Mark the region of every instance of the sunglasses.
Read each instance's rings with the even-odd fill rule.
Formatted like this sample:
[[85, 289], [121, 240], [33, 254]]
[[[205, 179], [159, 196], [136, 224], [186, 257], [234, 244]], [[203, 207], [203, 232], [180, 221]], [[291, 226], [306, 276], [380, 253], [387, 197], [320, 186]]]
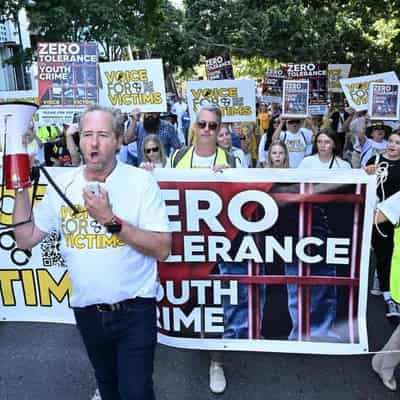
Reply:
[[300, 120], [291, 120], [286, 123], [290, 124], [300, 124]]
[[243, 141], [244, 141], [248, 138], [245, 136], [240, 136], [240, 140]]
[[197, 124], [200, 129], [205, 129], [206, 127], [206, 126], [211, 130], [216, 130], [218, 127], [218, 123], [214, 121], [198, 121]]
[[147, 154], [151, 154], [149, 153], [153, 152], [155, 153], [159, 151], [159, 147], [157, 146], [158, 147], [153, 147], [145, 149], [145, 153]]

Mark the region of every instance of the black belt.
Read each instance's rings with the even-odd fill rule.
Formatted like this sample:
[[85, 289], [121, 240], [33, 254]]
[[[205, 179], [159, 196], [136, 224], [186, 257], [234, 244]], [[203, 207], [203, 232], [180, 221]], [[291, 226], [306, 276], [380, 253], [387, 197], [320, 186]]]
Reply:
[[[84, 308], [95, 308], [97, 311], [102, 312], [108, 312], [124, 310], [130, 305], [132, 305], [136, 303], [140, 300], [144, 300], [144, 298], [136, 297], [138, 298], [128, 299], [116, 303], [110, 304], [108, 304], [104, 303], [91, 305]], [[153, 298], [149, 298], [150, 301]]]

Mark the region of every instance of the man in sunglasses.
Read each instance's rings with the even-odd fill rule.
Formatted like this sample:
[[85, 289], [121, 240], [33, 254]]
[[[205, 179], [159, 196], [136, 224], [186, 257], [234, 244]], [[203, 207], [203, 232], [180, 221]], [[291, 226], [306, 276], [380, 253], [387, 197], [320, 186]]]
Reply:
[[[222, 119], [221, 110], [212, 104], [201, 108], [196, 117], [196, 122], [193, 124], [195, 135], [194, 145], [177, 150], [172, 156], [170, 160], [170, 167], [175, 168], [209, 168], [216, 172], [220, 171], [225, 168], [235, 167], [239, 166], [236, 158], [217, 145], [217, 137], [221, 124]], [[222, 361], [222, 353], [213, 351], [210, 352], [209, 383], [210, 390], [214, 393], [223, 393], [226, 387], [226, 381]], [[246, 263], [224, 263], [220, 262], [218, 266], [221, 273], [246, 273]], [[234, 325], [239, 326], [237, 319], [233, 321], [235, 316], [232, 308], [240, 308], [236, 305], [232, 306], [224, 303], [224, 326], [226, 331], [228, 325]], [[243, 306], [243, 310], [247, 307]], [[226, 321], [232, 320], [230, 323]]]
[[217, 146], [217, 134], [221, 125], [221, 111], [217, 106], [203, 106], [198, 113], [194, 126], [195, 134], [195, 141], [194, 145], [176, 150], [173, 154], [170, 160], [172, 168], [212, 168], [215, 172], [224, 168], [236, 167], [236, 161], [234, 157]]
[[[282, 118], [278, 126], [274, 132], [272, 140], [274, 141], [278, 140], [285, 144], [287, 147], [289, 155], [289, 168], [297, 168], [304, 157], [311, 154], [313, 138], [314, 132], [303, 127], [301, 119], [290, 119], [286, 120]], [[286, 125], [286, 129], [284, 130], [285, 125]]]

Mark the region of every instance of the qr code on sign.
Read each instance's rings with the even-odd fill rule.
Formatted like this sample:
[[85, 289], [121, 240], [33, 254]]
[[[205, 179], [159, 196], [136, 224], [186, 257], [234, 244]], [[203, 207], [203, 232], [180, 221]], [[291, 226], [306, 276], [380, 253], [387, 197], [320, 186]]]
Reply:
[[42, 260], [43, 266], [48, 267], [56, 266], [57, 267], [66, 267], [65, 261], [60, 252], [59, 247], [60, 244], [58, 232], [52, 232], [41, 242]]

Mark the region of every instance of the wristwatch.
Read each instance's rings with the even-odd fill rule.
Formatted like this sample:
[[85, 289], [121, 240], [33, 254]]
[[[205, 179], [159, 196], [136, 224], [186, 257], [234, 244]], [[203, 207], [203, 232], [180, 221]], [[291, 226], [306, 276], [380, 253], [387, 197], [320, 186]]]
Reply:
[[112, 234], [121, 232], [122, 226], [123, 221], [119, 218], [116, 216], [114, 214], [110, 221], [104, 224], [104, 226], [106, 229], [108, 233], [112, 233]]

